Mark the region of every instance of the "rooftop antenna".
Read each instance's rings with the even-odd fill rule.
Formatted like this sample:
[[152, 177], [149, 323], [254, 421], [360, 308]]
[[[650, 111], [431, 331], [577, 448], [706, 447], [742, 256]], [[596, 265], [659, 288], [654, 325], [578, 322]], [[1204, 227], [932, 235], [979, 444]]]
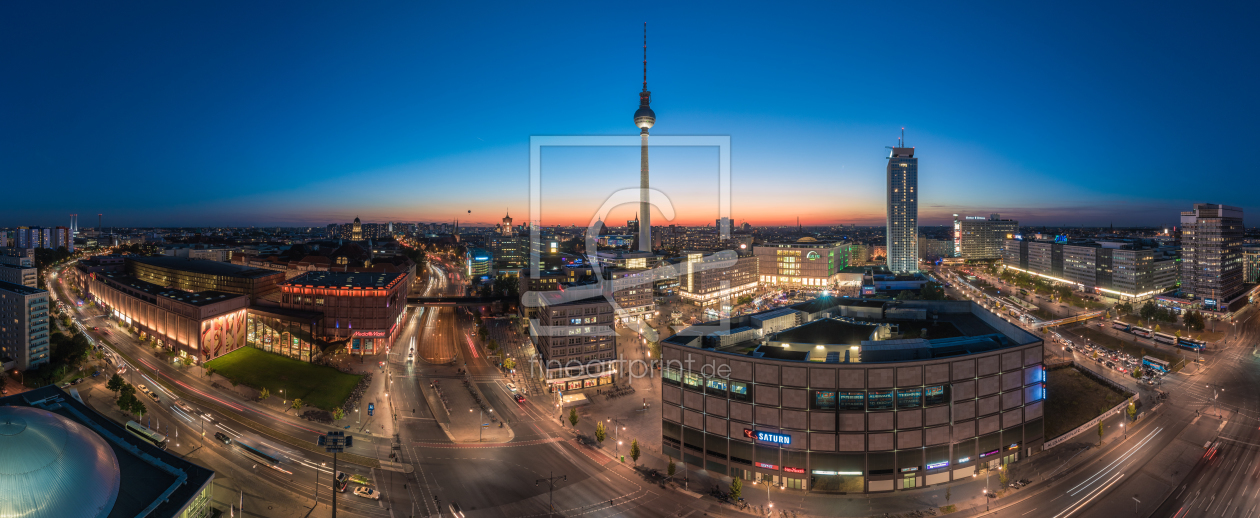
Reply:
[[901, 143], [901, 147], [905, 147], [904, 140], [904, 127], [902, 127], [901, 130], [901, 138], [899, 142]]

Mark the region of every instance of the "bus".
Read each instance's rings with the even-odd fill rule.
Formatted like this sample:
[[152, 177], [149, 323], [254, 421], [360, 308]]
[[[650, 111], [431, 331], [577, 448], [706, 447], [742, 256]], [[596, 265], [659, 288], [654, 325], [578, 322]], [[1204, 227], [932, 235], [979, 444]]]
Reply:
[[1152, 331], [1149, 329], [1137, 326], [1132, 326], [1130, 330], [1131, 333], [1140, 336], [1148, 338], [1152, 338]]
[[1168, 362], [1149, 356], [1144, 356], [1142, 360], [1142, 365], [1147, 368], [1165, 373], [1169, 372], [1169, 366]]
[[1177, 339], [1175, 336], [1157, 332], [1154, 335], [1154, 340], [1159, 343], [1170, 345], [1177, 345]]
[[265, 454], [258, 450], [243, 443], [238, 441], [236, 444], [246, 456], [269, 466], [274, 466], [280, 463], [278, 460], [270, 456]]
[[1205, 348], [1207, 342], [1200, 340], [1196, 340], [1183, 337], [1178, 339], [1177, 346], [1183, 348], [1198, 352], [1202, 352]]
[[134, 421], [128, 421], [124, 427], [134, 435], [148, 443], [157, 447], [163, 450], [167, 449], [168, 443], [166, 436], [155, 432]]
[[1120, 320], [1113, 320], [1112, 324], [1114, 328], [1123, 331], [1129, 331], [1131, 326], [1127, 323]]

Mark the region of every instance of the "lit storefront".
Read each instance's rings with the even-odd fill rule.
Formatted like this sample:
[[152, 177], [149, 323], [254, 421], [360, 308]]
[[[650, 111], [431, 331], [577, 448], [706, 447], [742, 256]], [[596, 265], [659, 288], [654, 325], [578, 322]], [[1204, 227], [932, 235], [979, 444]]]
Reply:
[[248, 345], [273, 353], [309, 362], [322, 351], [323, 341], [318, 339], [315, 333], [319, 331], [323, 315], [317, 312], [298, 311], [280, 308], [262, 307], [254, 307], [249, 310], [246, 328], [246, 338]]

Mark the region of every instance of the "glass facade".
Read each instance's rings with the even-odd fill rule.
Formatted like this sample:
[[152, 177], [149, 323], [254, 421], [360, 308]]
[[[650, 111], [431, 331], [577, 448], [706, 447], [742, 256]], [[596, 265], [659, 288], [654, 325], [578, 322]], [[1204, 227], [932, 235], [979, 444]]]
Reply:
[[251, 312], [248, 316], [246, 326], [246, 340], [248, 345], [270, 352], [309, 362], [319, 351], [312, 333], [315, 324], [284, 319], [274, 316]]

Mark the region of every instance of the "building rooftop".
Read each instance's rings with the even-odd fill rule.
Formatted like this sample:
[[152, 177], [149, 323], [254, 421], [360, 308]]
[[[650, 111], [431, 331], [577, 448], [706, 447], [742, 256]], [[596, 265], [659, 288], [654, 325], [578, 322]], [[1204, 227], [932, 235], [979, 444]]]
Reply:
[[140, 263], [174, 270], [220, 276], [243, 278], [259, 278], [284, 274], [274, 270], [256, 268], [215, 261], [173, 257], [132, 257], [127, 260]]
[[0, 500], [0, 515], [33, 518], [130, 518], [138, 516], [153, 518], [175, 518], [213, 478], [213, 472], [142, 441], [119, 425], [97, 413], [58, 388], [52, 385], [0, 399], [0, 457], [0, 488], [6, 496]]
[[210, 304], [245, 296], [246, 295], [209, 290], [201, 292], [190, 292], [161, 286], [124, 274], [101, 273], [97, 275], [111, 282], [150, 294], [156, 297], [163, 297], [194, 306], [204, 306]]
[[772, 336], [772, 340], [779, 342], [814, 344], [850, 344], [855, 345], [870, 339], [878, 326], [873, 324], [855, 323], [827, 318], [813, 321], [778, 333]]
[[41, 293], [47, 293], [47, 290], [36, 288], [32, 288], [24, 285], [11, 283], [4, 281], [0, 281], [0, 290], [16, 293], [20, 295], [33, 295]]
[[[809, 307], [809, 313], [824, 313], [838, 316], [820, 318], [760, 339], [752, 339], [714, 350], [732, 354], [750, 354], [760, 357], [792, 361], [871, 363], [923, 360], [975, 353], [1039, 342], [1040, 338], [1006, 321], [1001, 317], [970, 301], [908, 301], [896, 302], [874, 299], [823, 298], [796, 305]], [[686, 333], [667, 337], [663, 342], [678, 346], [706, 348], [704, 337], [716, 334], [723, 326], [696, 325], [687, 329]], [[849, 313], [843, 307], [884, 307], [877, 318], [870, 310]], [[747, 315], [729, 320], [731, 329], [741, 326], [753, 316]]]
[[385, 289], [392, 286], [402, 278], [405, 274], [396, 272], [373, 272], [369, 273], [317, 271], [307, 273], [285, 282], [281, 285], [327, 288], [376, 289]]

